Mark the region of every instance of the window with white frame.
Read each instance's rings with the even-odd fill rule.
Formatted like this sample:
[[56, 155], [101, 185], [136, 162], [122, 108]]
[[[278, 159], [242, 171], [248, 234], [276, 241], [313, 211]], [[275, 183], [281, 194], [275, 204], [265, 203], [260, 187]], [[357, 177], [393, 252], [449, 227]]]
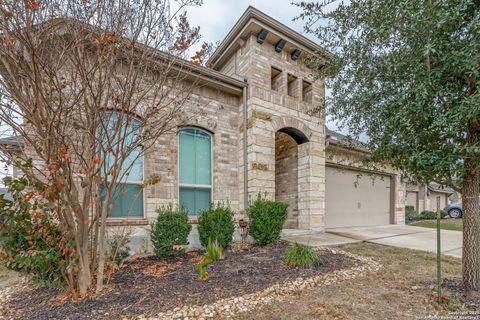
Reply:
[[180, 130], [178, 139], [179, 145], [178, 149], [179, 179], [179, 201], [181, 206], [186, 206], [190, 215], [198, 215], [199, 212], [209, 207], [211, 201], [212, 191], [212, 140], [210, 134], [202, 130], [195, 128], [186, 128]]
[[[106, 112], [107, 123], [106, 128], [106, 144], [104, 173], [110, 181], [111, 177], [109, 173], [113, 168], [119, 164], [118, 155], [123, 154], [123, 163], [120, 168], [112, 193], [109, 203], [110, 209], [108, 213], [108, 218], [144, 218], [144, 212], [143, 180], [144, 166], [144, 162], [141, 145], [139, 139], [141, 124], [140, 120], [130, 115], [121, 115], [117, 112]], [[106, 196], [106, 186], [101, 189], [101, 198]], [[114, 159], [117, 154], [117, 160]]]

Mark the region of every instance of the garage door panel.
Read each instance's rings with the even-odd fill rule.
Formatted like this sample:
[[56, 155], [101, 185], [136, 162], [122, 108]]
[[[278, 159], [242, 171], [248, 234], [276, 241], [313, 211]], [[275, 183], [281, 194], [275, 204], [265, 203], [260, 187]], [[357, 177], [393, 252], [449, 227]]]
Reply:
[[327, 228], [358, 226], [384, 225], [390, 223], [390, 193], [391, 183], [390, 176], [362, 174], [360, 172], [352, 170], [327, 167], [326, 172], [326, 224]]

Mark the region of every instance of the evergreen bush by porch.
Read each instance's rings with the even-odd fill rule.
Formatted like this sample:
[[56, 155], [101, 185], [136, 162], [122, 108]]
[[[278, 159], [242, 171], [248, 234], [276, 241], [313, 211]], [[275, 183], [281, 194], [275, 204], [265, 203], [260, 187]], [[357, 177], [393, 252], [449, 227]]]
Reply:
[[282, 202], [269, 200], [264, 197], [260, 194], [258, 194], [257, 198], [250, 206], [248, 210], [248, 214], [250, 221], [249, 233], [257, 243], [263, 245], [275, 242], [280, 239], [280, 234], [287, 216], [287, 209], [288, 205]]
[[230, 244], [232, 240], [235, 228], [234, 221], [234, 212], [227, 206], [221, 203], [217, 204], [211, 204], [209, 208], [201, 212], [198, 219], [198, 230], [201, 244], [206, 247], [208, 244], [210, 238], [213, 241], [218, 241], [218, 244], [224, 248]]
[[157, 221], [152, 225], [151, 238], [154, 248], [155, 254], [158, 256], [176, 256], [184, 253], [184, 245], [188, 244], [187, 239], [192, 227], [188, 222], [188, 212], [185, 208], [175, 209], [170, 204], [169, 206], [163, 207], [157, 210], [158, 214]]

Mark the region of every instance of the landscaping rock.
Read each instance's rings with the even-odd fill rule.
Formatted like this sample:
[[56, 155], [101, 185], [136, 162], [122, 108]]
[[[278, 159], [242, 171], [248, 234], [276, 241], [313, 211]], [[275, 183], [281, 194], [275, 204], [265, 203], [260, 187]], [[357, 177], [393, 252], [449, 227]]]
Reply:
[[[307, 278], [298, 277], [294, 280], [280, 285], [276, 284], [257, 292], [241, 296], [218, 300], [217, 302], [208, 305], [198, 306], [188, 306], [178, 307], [172, 310], [158, 315], [160, 319], [166, 319], [176, 318], [175, 311], [185, 308], [189, 308], [188, 318], [193, 319], [204, 320], [205, 318], [218, 317], [230, 318], [238, 313], [250, 311], [256, 307], [274, 302], [280, 302], [290, 295], [296, 294], [301, 291], [322, 285], [330, 285], [364, 275], [371, 272], [377, 272], [382, 266], [372, 259], [366, 257], [358, 256], [344, 251], [325, 248], [320, 249], [321, 250], [327, 250], [334, 254], [341, 254], [357, 260], [362, 263], [345, 270], [335, 270], [329, 273]], [[148, 319], [153, 320], [154, 318]]]

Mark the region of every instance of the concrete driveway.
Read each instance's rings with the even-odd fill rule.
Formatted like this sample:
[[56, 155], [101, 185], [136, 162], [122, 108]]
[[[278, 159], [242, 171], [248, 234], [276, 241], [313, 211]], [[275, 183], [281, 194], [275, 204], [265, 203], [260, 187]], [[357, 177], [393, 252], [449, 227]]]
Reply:
[[[425, 251], [432, 252], [436, 252], [436, 229], [427, 228], [402, 225], [387, 225], [383, 226], [352, 228], [342, 228], [329, 230], [325, 233], [304, 234], [292, 232], [284, 232], [283, 239], [314, 247], [339, 245], [364, 241], [384, 245]], [[462, 258], [462, 232], [446, 230], [441, 230], [441, 248], [442, 254], [458, 258]]]

